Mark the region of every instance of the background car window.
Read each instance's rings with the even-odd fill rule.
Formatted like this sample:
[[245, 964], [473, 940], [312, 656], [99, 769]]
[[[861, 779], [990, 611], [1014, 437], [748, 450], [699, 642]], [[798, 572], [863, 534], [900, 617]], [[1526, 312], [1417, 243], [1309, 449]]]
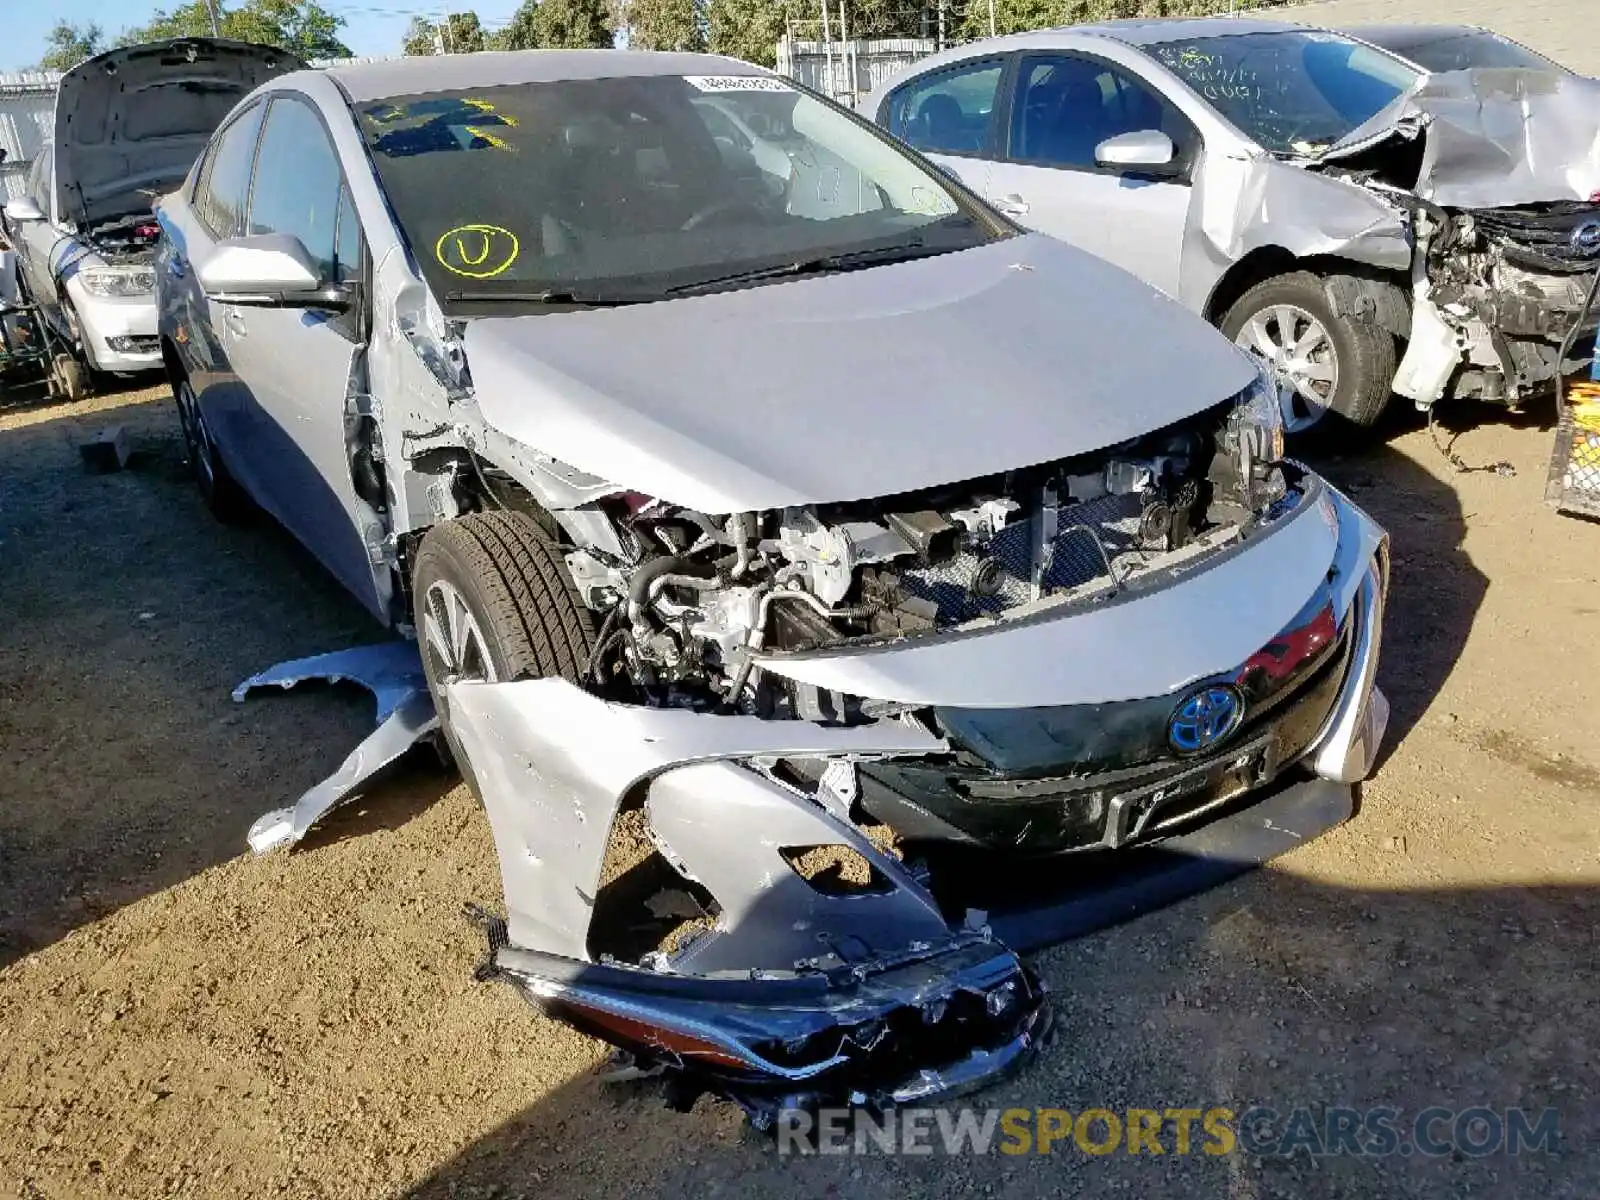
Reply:
[[257, 104], [236, 118], [222, 132], [215, 142], [206, 168], [198, 184], [194, 204], [198, 217], [211, 233], [218, 238], [234, 237], [240, 233], [255, 157], [256, 141], [264, 106]]
[[920, 78], [895, 93], [891, 100], [890, 131], [917, 149], [937, 153], [974, 154], [986, 147], [1003, 65], [992, 60]]
[[1165, 132], [1182, 151], [1190, 137], [1187, 122], [1143, 83], [1120, 70], [1091, 59], [1064, 58], [1030, 61], [1020, 73], [1012, 115], [1011, 156], [1048, 165], [1096, 169], [1095, 150], [1104, 140], [1125, 133], [1153, 130]]
[[1564, 68], [1517, 44], [1483, 31], [1465, 31], [1436, 39], [1416, 42], [1400, 50], [1403, 55], [1430, 72], [1438, 73], [1476, 68], [1511, 68], [1566, 72]]
[[303, 101], [279, 97], [271, 102], [262, 135], [258, 160], [262, 167], [257, 173], [251, 197], [248, 227], [252, 235], [279, 233], [298, 237], [325, 280], [336, 278], [338, 218], [343, 191], [341, 174], [335, 151], [316, 112]]

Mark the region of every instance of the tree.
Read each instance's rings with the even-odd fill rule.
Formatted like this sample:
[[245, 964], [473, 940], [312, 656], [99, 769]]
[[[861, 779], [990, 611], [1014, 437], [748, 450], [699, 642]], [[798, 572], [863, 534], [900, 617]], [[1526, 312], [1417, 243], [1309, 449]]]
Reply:
[[93, 22], [80, 26], [61, 20], [56, 23], [47, 36], [47, 49], [39, 64], [42, 70], [66, 71], [83, 61], [99, 53], [105, 48], [102, 28]]
[[443, 23], [431, 22], [421, 17], [412, 17], [402, 41], [402, 53], [408, 56], [424, 56], [439, 53], [469, 53], [482, 51], [491, 47], [476, 13], [469, 10], [448, 15]]
[[[247, 0], [237, 8], [228, 8], [216, 0], [218, 22], [217, 31], [222, 37], [276, 46], [305, 59], [350, 57], [351, 51], [337, 37], [345, 19], [323, 8], [316, 0]], [[127, 31], [117, 40], [121, 46], [179, 37], [203, 37], [212, 35], [211, 10], [206, 0], [193, 0], [169, 11], [159, 10], [148, 24]]]
[[437, 32], [437, 25], [419, 16], [412, 16], [402, 40], [402, 53], [407, 56], [426, 56], [438, 53]]
[[699, 0], [625, 0], [621, 7], [630, 47], [651, 50], [696, 51], [704, 50], [707, 43], [705, 15]]
[[799, 14], [791, 0], [709, 0], [707, 11], [708, 48], [713, 52], [772, 67], [776, 60], [776, 45], [786, 28], [786, 17]]
[[498, 39], [497, 48], [516, 50], [544, 48], [608, 48], [614, 45], [614, 37], [604, 0], [523, 0]]

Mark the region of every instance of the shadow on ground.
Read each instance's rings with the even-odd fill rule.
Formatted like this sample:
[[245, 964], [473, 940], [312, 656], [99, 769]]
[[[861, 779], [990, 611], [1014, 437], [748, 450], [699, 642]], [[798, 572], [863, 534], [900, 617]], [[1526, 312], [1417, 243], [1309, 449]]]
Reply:
[[[205, 512], [188, 477], [171, 403], [108, 399], [92, 411], [41, 404], [0, 408], [0, 515], [0, 943], [0, 967], [87, 921], [245, 851], [245, 831], [260, 812], [286, 804], [335, 767], [372, 725], [373, 702], [361, 688], [304, 686], [293, 693], [266, 692], [236, 706], [229, 693], [240, 680], [277, 661], [381, 639], [387, 635], [269, 518], [225, 528]], [[388, 803], [363, 807], [369, 821], [401, 821], [452, 786], [448, 778], [426, 770], [401, 772]], [[125, 425], [134, 451], [126, 470], [100, 476], [85, 472], [76, 445], [101, 427]], [[324, 836], [360, 827], [360, 815], [347, 815]]]

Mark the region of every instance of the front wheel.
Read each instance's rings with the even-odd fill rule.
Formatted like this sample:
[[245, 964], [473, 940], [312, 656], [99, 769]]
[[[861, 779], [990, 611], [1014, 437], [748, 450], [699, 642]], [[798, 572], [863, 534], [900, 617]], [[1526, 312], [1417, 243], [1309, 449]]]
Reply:
[[1342, 423], [1364, 428], [1375, 424], [1389, 401], [1396, 365], [1395, 339], [1385, 328], [1338, 314], [1329, 298], [1323, 280], [1308, 272], [1296, 272], [1264, 281], [1248, 290], [1224, 315], [1220, 330], [1237, 344], [1265, 360], [1278, 382], [1286, 434], [1303, 436]]
[[458, 764], [463, 763], [451, 726], [445, 686], [460, 680], [507, 681], [523, 678], [561, 677], [577, 684], [584, 676], [595, 635], [592, 620], [571, 581], [559, 548], [533, 520], [519, 513], [494, 511], [472, 514], [434, 526], [421, 541], [413, 571], [414, 617], [425, 672], [445, 736]]

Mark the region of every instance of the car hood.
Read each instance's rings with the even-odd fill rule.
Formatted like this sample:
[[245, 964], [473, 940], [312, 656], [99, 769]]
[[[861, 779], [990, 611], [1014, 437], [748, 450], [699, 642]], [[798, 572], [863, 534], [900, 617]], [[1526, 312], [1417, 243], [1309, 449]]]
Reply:
[[1590, 200], [1600, 194], [1600, 81], [1527, 69], [1474, 69], [1422, 76], [1417, 85], [1314, 160], [1327, 164], [1355, 159], [1373, 163], [1384, 146], [1422, 141], [1420, 167], [1413, 188], [1418, 197], [1451, 208], [1499, 207], [1560, 200]]
[[500, 432], [576, 468], [634, 490], [707, 512], [742, 511], [877, 497], [971, 479], [1111, 446], [1223, 401], [1245, 389], [1257, 375], [1250, 360], [1203, 321], [1128, 273], [1049, 238], [1027, 235], [919, 260], [690, 298], [608, 309], [471, 320], [464, 334], [468, 365], [483, 418]]
[[154, 197], [173, 189], [185, 176], [209, 137], [241, 97], [272, 77], [305, 67], [299, 58], [278, 48], [217, 39], [182, 39], [118, 48], [84, 61], [61, 77], [55, 112], [56, 171], [66, 217], [83, 228], [150, 211]]

